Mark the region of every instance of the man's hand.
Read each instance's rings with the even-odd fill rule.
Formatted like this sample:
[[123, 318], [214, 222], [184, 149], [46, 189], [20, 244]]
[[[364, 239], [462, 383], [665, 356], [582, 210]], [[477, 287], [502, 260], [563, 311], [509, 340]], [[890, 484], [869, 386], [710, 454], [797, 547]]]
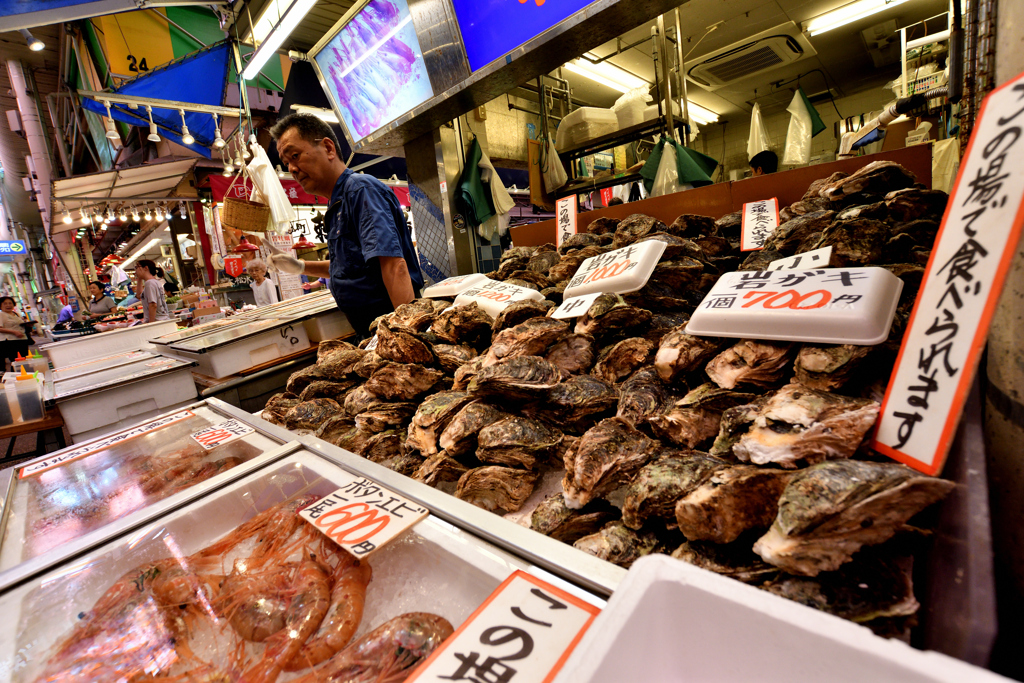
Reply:
[[284, 254], [274, 254], [269, 257], [272, 265], [282, 272], [290, 274], [302, 274], [305, 270], [305, 262], [294, 257]]
[[392, 305], [396, 308], [402, 304], [411, 302], [415, 298], [415, 294], [405, 258], [395, 257], [379, 257], [382, 279], [388, 292]]

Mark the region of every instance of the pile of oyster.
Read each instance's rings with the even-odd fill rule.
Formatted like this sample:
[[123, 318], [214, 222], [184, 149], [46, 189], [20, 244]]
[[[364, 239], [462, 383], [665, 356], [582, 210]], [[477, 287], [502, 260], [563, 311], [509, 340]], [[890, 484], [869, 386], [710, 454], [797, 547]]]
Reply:
[[[920, 532], [918, 513], [947, 494], [954, 484], [918, 473], [875, 454], [866, 445], [946, 202], [946, 194], [916, 187], [913, 175], [892, 162], [876, 162], [847, 177], [840, 173], [813, 183], [802, 200], [782, 209], [780, 225], [763, 250], [744, 256], [739, 250], [740, 214], [718, 219], [683, 214], [670, 225], [638, 213], [619, 221], [602, 217], [560, 246], [510, 248], [490, 277], [541, 291], [545, 300], [514, 302], [495, 319], [473, 304], [453, 308], [449, 300], [417, 300], [374, 322], [378, 345], [371, 351], [340, 341], [322, 342], [316, 364], [291, 376], [286, 392], [269, 400], [263, 416], [290, 429], [313, 431], [318, 437], [490, 511], [523, 515], [533, 529], [624, 567], [647, 553], [661, 552], [875, 628], [880, 633], [905, 637], [918, 608], [911, 584], [913, 549]], [[763, 268], [769, 261], [832, 245], [834, 266], [883, 265], [906, 282], [889, 340], [877, 346], [829, 345], [693, 337], [684, 332], [690, 314], [723, 272]], [[568, 321], [548, 317], [584, 259], [646, 239], [664, 241], [668, 247], [645, 287], [625, 296], [602, 294], [583, 317]]]

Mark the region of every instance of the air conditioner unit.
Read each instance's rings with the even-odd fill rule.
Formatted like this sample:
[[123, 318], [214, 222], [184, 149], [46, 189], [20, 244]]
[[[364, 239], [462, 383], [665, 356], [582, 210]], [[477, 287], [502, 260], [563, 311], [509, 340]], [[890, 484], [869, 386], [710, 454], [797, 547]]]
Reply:
[[777, 27], [704, 56], [696, 65], [688, 68], [687, 73], [690, 78], [711, 91], [725, 86], [793, 63], [816, 53], [793, 21]]

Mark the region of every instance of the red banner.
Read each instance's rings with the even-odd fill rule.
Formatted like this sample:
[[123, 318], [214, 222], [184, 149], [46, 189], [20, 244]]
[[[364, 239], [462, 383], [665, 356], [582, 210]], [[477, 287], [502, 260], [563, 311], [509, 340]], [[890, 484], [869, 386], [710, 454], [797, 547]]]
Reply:
[[233, 278], [236, 278], [245, 272], [245, 266], [243, 258], [240, 256], [224, 256], [224, 271]]
[[[327, 205], [329, 201], [325, 198], [308, 194], [297, 181], [283, 177], [281, 183], [292, 205]], [[221, 175], [208, 175], [213, 200], [216, 204], [222, 202], [225, 194], [231, 182], [232, 178]], [[250, 196], [252, 185], [251, 181], [239, 179], [231, 188], [231, 196], [244, 199]], [[403, 207], [411, 207], [408, 187], [402, 186], [391, 187]]]

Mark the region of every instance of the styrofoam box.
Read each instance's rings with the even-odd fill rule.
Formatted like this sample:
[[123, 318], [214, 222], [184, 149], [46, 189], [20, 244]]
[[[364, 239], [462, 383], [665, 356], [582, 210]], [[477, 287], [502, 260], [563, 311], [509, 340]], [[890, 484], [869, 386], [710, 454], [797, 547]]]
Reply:
[[[300, 324], [288, 324], [292, 328], [286, 337], [282, 337], [281, 332], [283, 325], [243, 338], [236, 342], [214, 348], [204, 353], [195, 353], [178, 349], [172, 349], [177, 356], [195, 361], [198, 366], [197, 371], [215, 379], [222, 378], [294, 353], [309, 346], [310, 340], [305, 326]], [[291, 339], [296, 339], [295, 344], [291, 343]]]
[[882, 638], [861, 626], [664, 555], [648, 555], [635, 563], [555, 679], [556, 683], [620, 683], [624, 681], [671, 681], [789, 683], [861, 683], [867, 681], [913, 683], [1007, 681], [1000, 676], [935, 652], [921, 652], [899, 641]]
[[151, 350], [155, 348], [147, 340], [177, 331], [177, 323], [173, 320], [138, 325], [128, 328], [119, 329], [40, 346], [40, 351], [48, 356], [55, 369], [81, 362], [112, 355], [124, 351], [141, 350]]
[[107, 389], [57, 402], [69, 432], [77, 443], [94, 434], [97, 429], [112, 431], [116, 425], [132, 423], [196, 399], [198, 395], [190, 367], [186, 365], [177, 370], [140, 381], [111, 386]]
[[577, 146], [602, 136], [616, 132], [618, 128], [618, 118], [613, 110], [593, 107], [582, 107], [575, 110], [564, 117], [559, 125], [556, 135], [556, 149], [561, 150]]
[[317, 343], [326, 340], [344, 338], [354, 335], [355, 331], [344, 313], [338, 310], [322, 313], [303, 321], [303, 324], [310, 342]]

